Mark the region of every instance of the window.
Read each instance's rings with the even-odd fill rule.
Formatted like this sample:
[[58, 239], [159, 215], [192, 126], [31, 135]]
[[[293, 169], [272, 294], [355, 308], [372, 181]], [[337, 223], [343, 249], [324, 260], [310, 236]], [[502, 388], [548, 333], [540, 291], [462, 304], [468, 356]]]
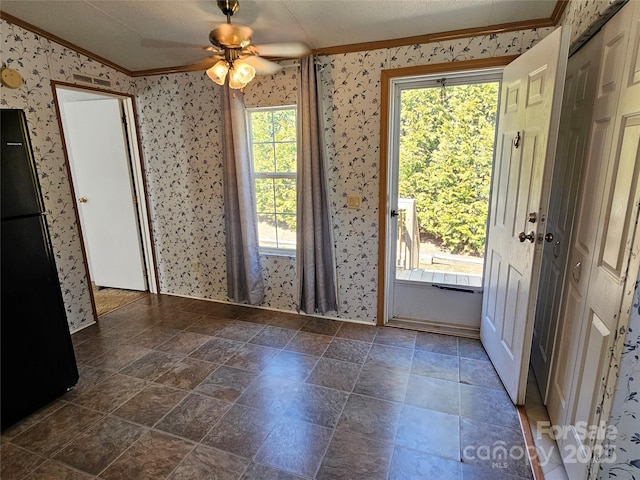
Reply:
[[249, 125], [258, 222], [259, 244], [261, 251], [291, 253], [295, 251], [296, 243], [296, 193], [297, 133], [296, 106], [290, 107], [264, 108], [248, 109]]

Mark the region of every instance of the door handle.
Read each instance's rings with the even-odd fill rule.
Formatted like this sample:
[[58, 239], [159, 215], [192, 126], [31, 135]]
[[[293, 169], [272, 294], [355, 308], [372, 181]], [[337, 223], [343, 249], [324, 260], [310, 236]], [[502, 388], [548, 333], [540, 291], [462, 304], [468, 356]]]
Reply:
[[535, 241], [535, 232], [531, 231], [530, 234], [526, 234], [523, 230], [518, 236], [520, 243], [525, 242], [525, 240], [529, 240], [532, 243], [536, 242]]
[[81, 197], [77, 200], [81, 203], [87, 203], [88, 201], [87, 197]]
[[556, 259], [558, 257], [560, 253], [558, 248], [560, 244], [560, 241], [556, 241], [553, 247], [553, 254]]
[[572, 276], [575, 282], [579, 282], [581, 275], [581, 270], [582, 266], [581, 262], [577, 262], [573, 268], [572, 272]]
[[395, 210], [391, 210], [390, 215], [391, 217], [395, 217], [398, 216], [398, 212]]
[[546, 241], [550, 243], [551, 242], [554, 240], [554, 236], [552, 232], [551, 234], [550, 232], [546, 234], [544, 238], [545, 238]]

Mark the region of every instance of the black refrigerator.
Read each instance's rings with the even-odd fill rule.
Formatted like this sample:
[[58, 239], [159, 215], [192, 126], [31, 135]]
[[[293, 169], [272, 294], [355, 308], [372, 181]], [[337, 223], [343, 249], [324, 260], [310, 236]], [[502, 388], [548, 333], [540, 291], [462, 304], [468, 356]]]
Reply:
[[25, 118], [23, 110], [2, 109], [0, 122], [1, 134], [0, 180], [1, 184], [0, 225], [1, 250], [0, 357], [0, 428], [5, 428], [50, 402], [74, 386], [79, 378], [55, 264]]

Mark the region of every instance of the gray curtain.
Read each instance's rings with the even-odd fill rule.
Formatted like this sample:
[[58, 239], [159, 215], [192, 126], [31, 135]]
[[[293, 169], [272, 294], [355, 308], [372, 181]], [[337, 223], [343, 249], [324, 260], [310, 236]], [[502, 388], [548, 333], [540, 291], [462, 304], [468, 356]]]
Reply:
[[223, 163], [224, 205], [226, 236], [227, 286], [229, 298], [236, 302], [246, 302], [253, 305], [262, 303], [264, 299], [264, 289], [259, 252], [255, 202], [255, 197], [243, 94], [226, 87], [222, 87], [224, 120], [223, 125]]
[[337, 311], [337, 290], [334, 245], [330, 210], [327, 189], [327, 176], [322, 139], [321, 103], [316, 77], [315, 63], [313, 57], [301, 58], [301, 85], [298, 109], [298, 145], [297, 232], [297, 269], [299, 309], [307, 313]]

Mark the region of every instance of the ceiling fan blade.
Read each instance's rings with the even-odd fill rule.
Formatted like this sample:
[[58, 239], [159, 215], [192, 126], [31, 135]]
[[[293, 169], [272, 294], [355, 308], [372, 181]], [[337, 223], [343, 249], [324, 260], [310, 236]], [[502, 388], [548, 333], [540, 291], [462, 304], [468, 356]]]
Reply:
[[213, 48], [210, 46], [206, 46], [195, 44], [174, 41], [158, 39], [142, 39], [140, 43], [142, 47], [167, 48], [195, 48], [205, 50], [209, 50]]
[[200, 70], [206, 70], [212, 66], [220, 60], [225, 57], [218, 55], [212, 55], [214, 56], [207, 57], [193, 64], [189, 65], [189, 69], [193, 71]]
[[259, 52], [260, 56], [275, 57], [279, 57], [296, 58], [308, 55], [311, 51], [309, 47], [306, 44], [298, 42], [289, 42], [285, 43], [276, 43], [256, 45], [252, 46]]
[[255, 69], [258, 74], [272, 75], [278, 72], [282, 67], [278, 64], [255, 55], [248, 55], [240, 58], [241, 61], [250, 65]]

